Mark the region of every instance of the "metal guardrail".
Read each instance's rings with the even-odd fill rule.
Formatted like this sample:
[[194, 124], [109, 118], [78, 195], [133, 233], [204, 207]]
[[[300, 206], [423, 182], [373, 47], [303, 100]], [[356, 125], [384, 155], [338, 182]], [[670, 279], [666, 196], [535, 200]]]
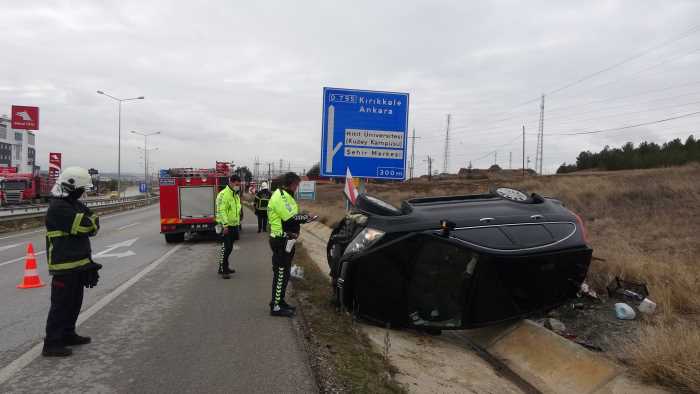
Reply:
[[[21, 219], [36, 217], [40, 217], [44, 215], [48, 208], [48, 204], [47, 204], [24, 207], [20, 207], [4, 208], [0, 209], [0, 222]], [[146, 203], [146, 198], [143, 196], [134, 196], [114, 199], [96, 200], [92, 200], [82, 201], [85, 205], [91, 208], [104, 208], [142, 202]], [[148, 200], [157, 201], [159, 197], [152, 197]]]

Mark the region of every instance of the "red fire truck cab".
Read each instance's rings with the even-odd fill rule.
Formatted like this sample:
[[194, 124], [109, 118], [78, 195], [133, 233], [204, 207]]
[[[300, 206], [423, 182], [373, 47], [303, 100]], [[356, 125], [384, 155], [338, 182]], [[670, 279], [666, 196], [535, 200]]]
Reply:
[[165, 235], [166, 243], [183, 242], [186, 233], [214, 233], [216, 224], [215, 219], [216, 214], [215, 205], [216, 196], [228, 183], [228, 178], [231, 174], [232, 166], [227, 163], [217, 162], [216, 169], [173, 168], [166, 170], [162, 170], [159, 178], [160, 190], [161, 233]]

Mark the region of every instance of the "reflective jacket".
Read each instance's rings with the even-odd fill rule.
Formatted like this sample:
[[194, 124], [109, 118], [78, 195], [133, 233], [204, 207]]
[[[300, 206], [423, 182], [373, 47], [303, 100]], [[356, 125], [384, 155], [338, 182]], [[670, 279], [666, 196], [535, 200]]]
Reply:
[[270, 191], [268, 189], [264, 189], [257, 192], [255, 196], [255, 201], [254, 206], [257, 214], [258, 213], [267, 211], [267, 209], [271, 195]]
[[51, 198], [45, 220], [47, 232], [46, 237], [46, 246], [49, 271], [51, 275], [58, 275], [82, 270], [86, 264], [92, 263], [91, 254], [91, 247], [89, 237], [96, 235], [99, 228], [99, 219], [93, 212], [80, 201], [67, 198]]
[[292, 195], [280, 188], [273, 193], [269, 201], [267, 214], [270, 227], [270, 236], [275, 238], [283, 236], [285, 232], [293, 232], [298, 233], [300, 227], [298, 222], [294, 218], [298, 213], [298, 206]]
[[217, 195], [216, 202], [216, 222], [224, 226], [233, 227], [240, 225], [241, 206], [239, 194], [232, 190], [228, 185]]

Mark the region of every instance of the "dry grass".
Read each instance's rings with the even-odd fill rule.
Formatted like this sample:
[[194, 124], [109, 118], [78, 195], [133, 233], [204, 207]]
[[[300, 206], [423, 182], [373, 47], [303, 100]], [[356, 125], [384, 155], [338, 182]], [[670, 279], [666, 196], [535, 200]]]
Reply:
[[[584, 218], [596, 256], [606, 261], [593, 261], [589, 274], [588, 281], [601, 291], [614, 276], [648, 282], [652, 298], [658, 305], [658, 313], [647, 321], [637, 340], [630, 344], [623, 352], [632, 356], [628, 360], [643, 378], [666, 384], [678, 389], [700, 392], [700, 327], [697, 322], [700, 311], [700, 267], [697, 260], [700, 255], [700, 164], [674, 168], [609, 172], [598, 172], [542, 177], [493, 177], [487, 180], [446, 180], [429, 183], [422, 181], [411, 184], [368, 184], [368, 192], [396, 204], [407, 198], [420, 196], [458, 194], [482, 192], [494, 185], [507, 185], [548, 196], [556, 197]], [[319, 201], [312, 203], [304, 202], [305, 208], [319, 215], [324, 223], [332, 224], [343, 216], [342, 186], [338, 185], [319, 186]]]

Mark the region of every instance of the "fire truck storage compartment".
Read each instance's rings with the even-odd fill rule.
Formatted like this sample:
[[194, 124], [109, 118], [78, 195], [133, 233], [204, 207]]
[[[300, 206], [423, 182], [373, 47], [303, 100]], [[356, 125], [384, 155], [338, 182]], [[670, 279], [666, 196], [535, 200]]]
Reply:
[[199, 186], [195, 187], [179, 187], [180, 211], [180, 218], [210, 218], [215, 216], [215, 186]]

